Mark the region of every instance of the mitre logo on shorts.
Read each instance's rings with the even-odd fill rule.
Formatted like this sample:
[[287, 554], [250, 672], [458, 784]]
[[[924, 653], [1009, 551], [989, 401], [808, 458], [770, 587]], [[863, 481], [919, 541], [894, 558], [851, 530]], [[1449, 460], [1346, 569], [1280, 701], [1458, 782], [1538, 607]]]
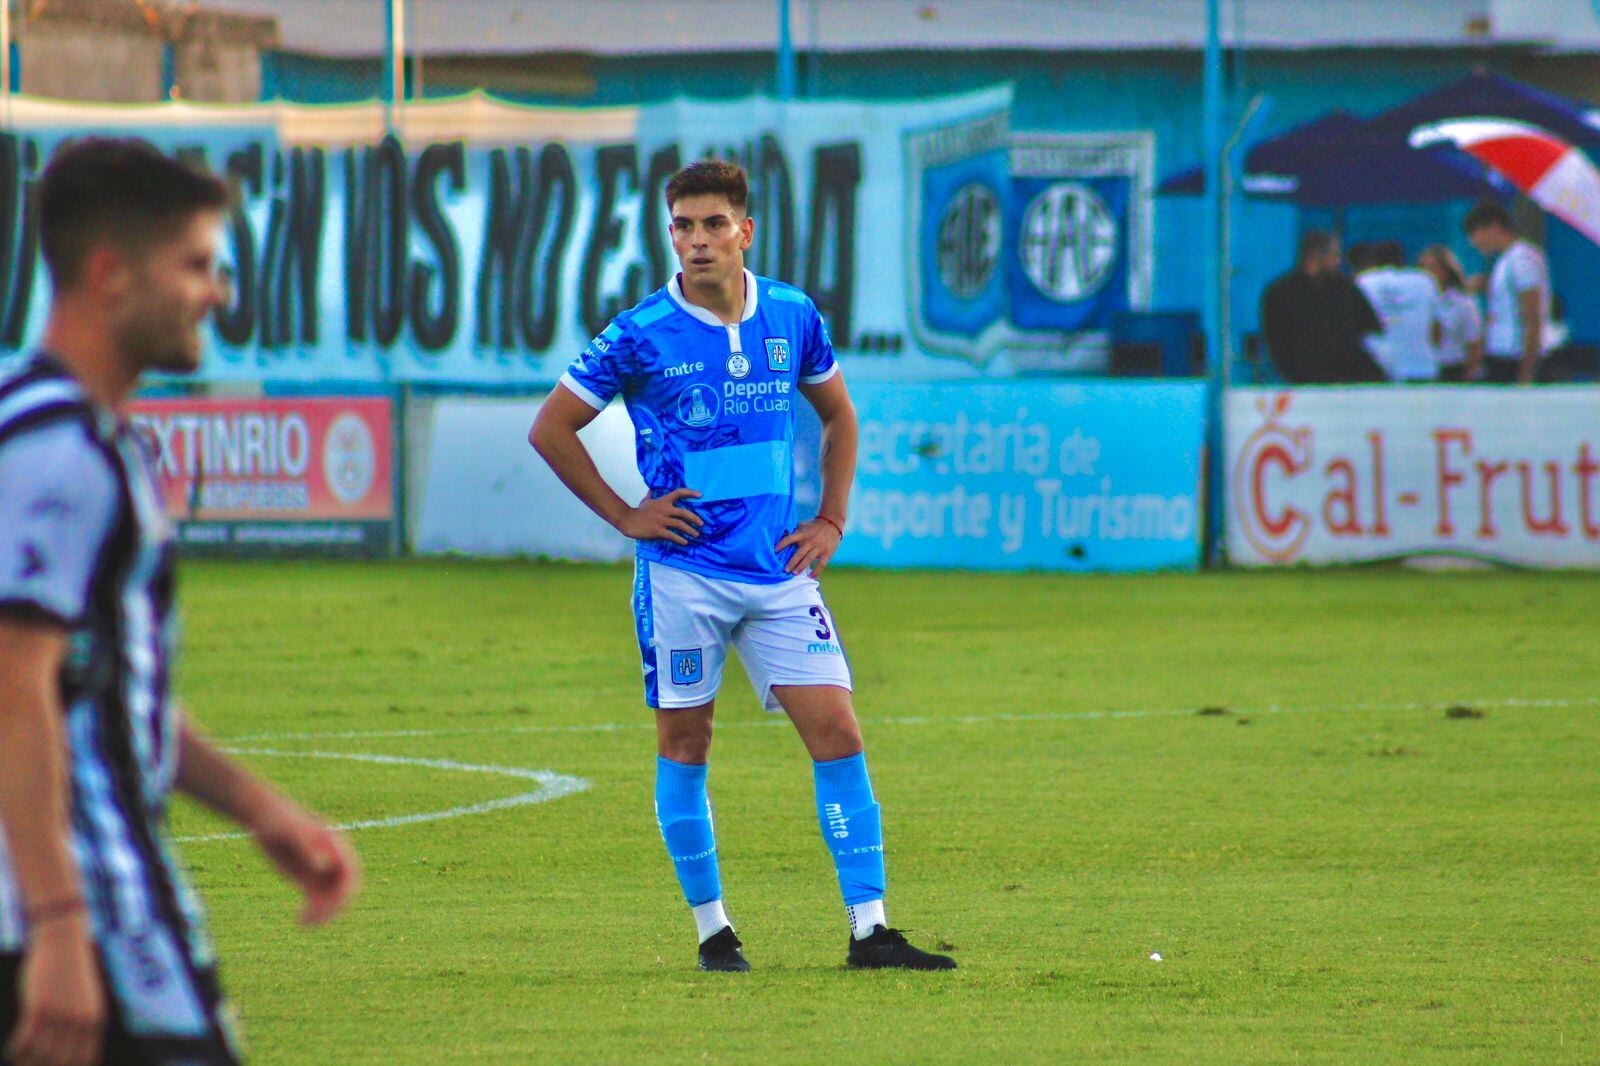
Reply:
[[674, 649], [670, 651], [671, 675], [673, 684], [683, 686], [699, 683], [703, 677], [703, 667], [702, 648]]
[[790, 365], [790, 347], [787, 338], [766, 338], [764, 342], [768, 362], [769, 370], [775, 372], [787, 372]]

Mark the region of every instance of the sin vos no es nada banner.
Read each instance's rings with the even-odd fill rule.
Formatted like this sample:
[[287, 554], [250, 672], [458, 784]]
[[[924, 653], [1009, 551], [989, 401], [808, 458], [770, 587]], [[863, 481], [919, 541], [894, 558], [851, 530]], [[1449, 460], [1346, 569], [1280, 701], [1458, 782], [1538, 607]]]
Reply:
[[[610, 319], [664, 283], [676, 266], [667, 232], [664, 184], [684, 163], [706, 156], [732, 158], [749, 171], [756, 238], [748, 260], [755, 272], [803, 286], [826, 317], [854, 379], [925, 380], [1002, 373], [1029, 351], [1060, 352], [1070, 336], [1107, 327], [1111, 315], [1150, 296], [1148, 133], [1010, 134], [1011, 88], [1002, 86], [964, 95], [896, 103], [681, 100], [641, 107], [597, 110], [518, 107], [471, 99], [428, 106], [432, 124], [403, 141], [338, 119], [347, 109], [238, 108], [218, 117], [130, 107], [79, 115], [75, 127], [59, 114], [0, 136], [0, 348], [22, 348], [38, 335], [46, 304], [33, 209], [39, 172], [58, 143], [81, 132], [137, 134], [226, 176], [238, 191], [220, 253], [234, 296], [215, 318], [202, 378], [217, 381], [395, 381], [471, 385], [548, 386]], [[489, 133], [449, 134], [451, 115], [468, 131], [486, 107], [498, 117]]]

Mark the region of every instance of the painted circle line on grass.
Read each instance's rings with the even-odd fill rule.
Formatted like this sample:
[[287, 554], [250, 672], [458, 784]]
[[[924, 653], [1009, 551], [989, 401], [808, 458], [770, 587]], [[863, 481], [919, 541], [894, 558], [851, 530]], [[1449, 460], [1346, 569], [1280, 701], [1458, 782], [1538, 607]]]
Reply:
[[[509, 726], [252, 734], [221, 738], [234, 743], [359, 739], [395, 739], [444, 737], [623, 732], [657, 728], [651, 719], [626, 723], [602, 723], [550, 726]], [[1236, 715], [1334, 714], [1367, 711], [1399, 712], [1442, 711], [1457, 705], [1496, 710], [1577, 708], [1600, 706], [1600, 697], [1573, 699], [1536, 699], [1454, 700], [1443, 702], [1362, 703], [1314, 706], [1273, 705], [1231, 708]], [[908, 726], [1054, 722], [1185, 717], [1196, 714], [1195, 706], [1178, 709], [1144, 709], [947, 716], [898, 716], [866, 718], [862, 723], [869, 726], [890, 725]], [[769, 718], [719, 722], [717, 729], [786, 727], [789, 721], [780, 715]]]
[[[285, 750], [235, 747], [225, 749], [229, 754], [292, 758], [327, 759], [390, 765], [399, 765], [458, 772], [496, 775], [539, 782], [539, 789], [508, 797], [435, 811], [342, 823], [333, 827], [340, 830], [387, 828], [444, 820], [546, 802], [584, 791], [591, 787], [587, 780], [546, 770], [462, 763], [446, 760], [376, 754]], [[247, 838], [248, 834], [241, 832], [220, 832], [175, 838], [178, 843], [193, 843]]]

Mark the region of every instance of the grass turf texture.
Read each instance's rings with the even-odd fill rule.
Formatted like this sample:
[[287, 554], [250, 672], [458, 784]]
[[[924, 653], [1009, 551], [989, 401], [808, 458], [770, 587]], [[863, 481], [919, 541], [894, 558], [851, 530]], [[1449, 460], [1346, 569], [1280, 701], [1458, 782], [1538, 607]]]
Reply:
[[[195, 715], [223, 739], [257, 734], [430, 731], [430, 735], [273, 739], [276, 750], [361, 752], [555, 770], [589, 779], [591, 790], [536, 806], [354, 835], [369, 882], [350, 915], [324, 931], [293, 929], [294, 899], [241, 841], [192, 843], [182, 848], [210, 905], [225, 972], [259, 1063], [696, 1059], [765, 1060], [1595, 1061], [1599, 1057], [1600, 707], [1594, 689], [1600, 578], [1526, 573], [1418, 574], [1396, 570], [1122, 578], [830, 572], [824, 584], [856, 668], [857, 700], [887, 831], [891, 921], [962, 962], [956, 974], [864, 974], [844, 971], [845, 921], [815, 820], [807, 759], [791, 728], [762, 714], [734, 667], [725, 680], [711, 780], [728, 903], [756, 971], [746, 977], [695, 973], [693, 931], [652, 818], [653, 732], [640, 700], [628, 570], [519, 563], [186, 563], [181, 580], [187, 638], [177, 686]], [[450, 807], [528, 791], [529, 781], [410, 767], [253, 755], [246, 760], [334, 818], [358, 821]], [[192, 835], [222, 828], [204, 812], [180, 803], [173, 832]]]

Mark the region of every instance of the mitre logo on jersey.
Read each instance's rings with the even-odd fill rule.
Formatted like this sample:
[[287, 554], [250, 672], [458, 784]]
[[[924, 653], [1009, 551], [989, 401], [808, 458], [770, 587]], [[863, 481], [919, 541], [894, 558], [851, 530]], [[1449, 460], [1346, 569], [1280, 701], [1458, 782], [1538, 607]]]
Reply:
[[701, 682], [703, 675], [702, 648], [693, 649], [673, 649], [670, 653], [672, 682], [676, 685], [683, 686], [691, 685]]
[[663, 375], [669, 378], [686, 376], [693, 373], [701, 372], [706, 368], [703, 362], [693, 362], [683, 361], [679, 365], [666, 367]]
[[764, 342], [769, 370], [776, 372], [787, 372], [790, 366], [790, 347], [787, 338], [767, 338]]
[[1244, 441], [1232, 472], [1232, 493], [1237, 521], [1245, 537], [1262, 556], [1279, 564], [1295, 560], [1313, 526], [1306, 513], [1292, 506], [1273, 506], [1268, 498], [1270, 485], [1296, 477], [1309, 469], [1312, 461], [1312, 434], [1309, 427], [1286, 427], [1281, 420], [1291, 404], [1292, 394], [1283, 393], [1256, 401], [1265, 422]]
[[730, 376], [736, 379], [743, 379], [750, 373], [751, 367], [750, 362], [743, 353], [737, 352], [731, 354], [727, 362], [727, 369]]

